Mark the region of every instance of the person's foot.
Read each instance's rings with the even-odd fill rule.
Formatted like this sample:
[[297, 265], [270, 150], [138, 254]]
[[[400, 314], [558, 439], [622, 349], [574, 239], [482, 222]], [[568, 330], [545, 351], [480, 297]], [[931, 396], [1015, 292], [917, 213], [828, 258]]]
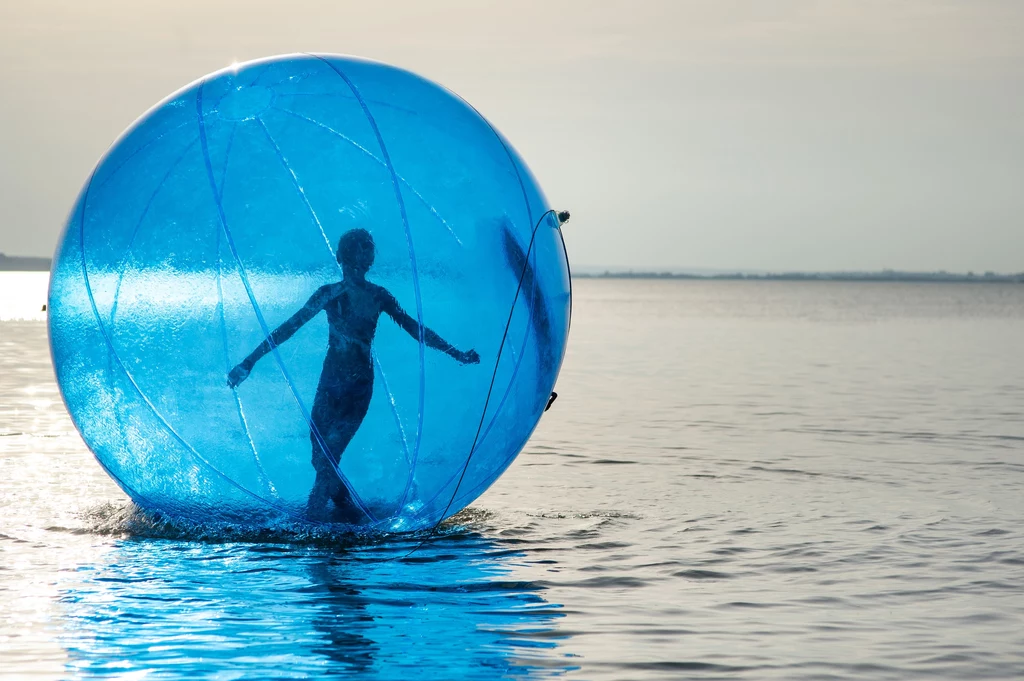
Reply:
[[332, 495], [333, 508], [331, 514], [332, 522], [336, 522], [353, 525], [359, 525], [365, 523], [367, 519], [365, 514], [355, 502], [349, 490], [345, 485], [341, 485], [339, 489]]
[[326, 506], [309, 503], [311, 504], [307, 504], [306, 513], [306, 518], [313, 522], [332, 522]]
[[328, 510], [328, 497], [319, 486], [315, 486], [308, 499], [306, 507], [306, 518], [313, 522], [331, 522]]
[[366, 516], [360, 509], [350, 502], [338, 504], [336, 499], [335, 503], [330, 513], [330, 521], [332, 522], [353, 525], [362, 525], [366, 520]]

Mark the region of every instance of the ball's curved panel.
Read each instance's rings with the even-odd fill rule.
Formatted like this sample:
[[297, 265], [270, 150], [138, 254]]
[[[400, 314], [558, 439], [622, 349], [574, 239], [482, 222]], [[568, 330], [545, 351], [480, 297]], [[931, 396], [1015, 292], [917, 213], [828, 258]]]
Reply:
[[[522, 159], [502, 136], [467, 103], [438, 85], [399, 68], [348, 57], [293, 55], [252, 62], [212, 74], [172, 95], [138, 120], [101, 160], [77, 200], [54, 259], [49, 300], [50, 345], [62, 394], [78, 429], [105, 469], [138, 504], [176, 516], [257, 521], [284, 519], [346, 522], [396, 529], [426, 528], [462, 508], [486, 489], [519, 453], [540, 417], [561, 363], [568, 331], [569, 279], [558, 221]], [[367, 243], [346, 248], [342, 235], [369, 232]]]

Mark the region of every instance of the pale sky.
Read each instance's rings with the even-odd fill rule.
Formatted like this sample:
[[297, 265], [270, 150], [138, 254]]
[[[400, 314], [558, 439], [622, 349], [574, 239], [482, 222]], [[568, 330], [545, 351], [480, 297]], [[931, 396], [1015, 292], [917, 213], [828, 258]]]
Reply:
[[1024, 2], [1017, 0], [515, 0], [348, 1], [276, 0], [0, 0], [0, 251], [16, 255], [51, 255], [71, 202], [102, 152], [137, 116], [175, 89], [233, 61], [304, 50], [362, 55], [408, 68], [458, 91], [504, 132], [526, 159], [555, 206], [574, 213], [565, 232], [573, 265], [645, 269], [675, 267], [776, 270], [882, 269], [1024, 271]]

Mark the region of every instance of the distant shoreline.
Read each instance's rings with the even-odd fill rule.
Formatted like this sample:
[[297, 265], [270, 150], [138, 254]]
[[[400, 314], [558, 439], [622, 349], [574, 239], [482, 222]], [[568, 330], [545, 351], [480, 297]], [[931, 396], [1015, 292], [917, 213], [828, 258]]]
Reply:
[[573, 278], [582, 279], [646, 279], [710, 280], [783, 281], [884, 282], [945, 283], [1024, 283], [1024, 273], [1006, 274], [987, 272], [979, 275], [974, 273], [926, 272], [908, 272], [884, 270], [880, 272], [805, 272], [759, 273], [751, 274], [739, 272], [733, 273], [704, 274], [663, 272], [638, 272], [628, 271], [620, 272], [608, 271], [601, 273], [587, 273], [573, 272]]
[[30, 257], [10, 256], [0, 253], [0, 271], [49, 271], [51, 267], [51, 259], [40, 257]]
[[[608, 271], [600, 272], [573, 272], [573, 279], [643, 279], [780, 281], [890, 282], [979, 283], [1024, 283], [1024, 272], [1011, 274], [988, 272], [980, 274], [973, 273], [931, 272], [912, 272], [889, 270], [873, 272], [802, 272], [758, 273], [731, 272], [708, 273], [633, 271]], [[51, 258], [11, 256], [0, 253], [0, 271], [27, 272], [50, 272]]]

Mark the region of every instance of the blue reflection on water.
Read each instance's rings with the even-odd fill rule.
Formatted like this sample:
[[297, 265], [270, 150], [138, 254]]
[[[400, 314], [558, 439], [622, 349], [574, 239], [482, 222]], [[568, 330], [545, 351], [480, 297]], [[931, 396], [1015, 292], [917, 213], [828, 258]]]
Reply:
[[562, 651], [556, 626], [561, 606], [544, 601], [540, 585], [512, 579], [513, 565], [521, 554], [474, 531], [456, 530], [432, 540], [405, 560], [414, 543], [402, 541], [374, 546], [350, 547], [328, 543], [222, 543], [146, 538], [118, 539], [100, 563], [82, 567], [63, 589], [64, 637], [70, 678], [326, 678], [393, 679], [425, 681], [433, 679], [553, 678], [576, 668], [571, 655]]

